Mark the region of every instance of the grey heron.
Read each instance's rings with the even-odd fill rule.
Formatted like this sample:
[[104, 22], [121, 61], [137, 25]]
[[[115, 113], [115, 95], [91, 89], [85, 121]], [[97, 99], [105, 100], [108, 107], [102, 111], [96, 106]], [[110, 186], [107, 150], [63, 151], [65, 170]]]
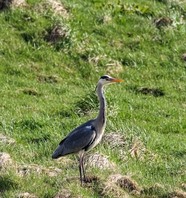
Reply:
[[79, 153], [79, 159], [80, 157], [79, 164], [80, 180], [82, 185], [82, 181], [86, 181], [86, 178], [84, 170], [84, 153], [95, 147], [101, 140], [104, 133], [105, 128], [106, 124], [106, 101], [103, 92], [103, 87], [106, 85], [117, 82], [123, 82], [123, 80], [117, 78], [113, 78], [107, 75], [103, 75], [98, 81], [96, 89], [100, 105], [100, 107], [98, 115], [96, 119], [92, 119], [76, 128], [65, 137], [59, 144], [52, 156], [53, 159], [56, 159], [62, 156], [65, 156], [69, 154]]

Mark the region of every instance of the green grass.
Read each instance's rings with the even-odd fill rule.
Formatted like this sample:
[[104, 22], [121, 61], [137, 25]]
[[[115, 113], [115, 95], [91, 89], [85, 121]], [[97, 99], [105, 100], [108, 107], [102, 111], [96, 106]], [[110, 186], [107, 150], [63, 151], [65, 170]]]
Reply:
[[[0, 132], [16, 140], [14, 144], [0, 144], [0, 151], [9, 153], [16, 167], [33, 164], [48, 168], [52, 166], [62, 170], [57, 177], [50, 177], [44, 170], [40, 173], [31, 169], [30, 175], [19, 176], [14, 166], [0, 172], [0, 197], [13, 197], [26, 191], [39, 197], [54, 197], [59, 191], [63, 190], [72, 197], [115, 197], [114, 193], [109, 195], [103, 195], [104, 182], [108, 180], [109, 175], [116, 174], [128, 175], [139, 184], [143, 191], [141, 195], [129, 195], [133, 197], [168, 197], [171, 193], [181, 189], [181, 185], [186, 183], [186, 115], [186, 62], [182, 59], [186, 46], [186, 4], [182, 1], [176, 3], [164, 0], [128, 1], [63, 1], [63, 5], [68, 12], [68, 16], [55, 14], [50, 5], [44, 1], [36, 1], [28, 0], [26, 6], [17, 7], [6, 9], [0, 12], [0, 85]], [[60, 162], [51, 159], [51, 155], [61, 139], [77, 126], [89, 119], [96, 117], [99, 108], [97, 98], [94, 90], [99, 77], [106, 74], [124, 79], [124, 83], [107, 87], [105, 94], [107, 99], [108, 113], [108, 119], [105, 133], [115, 132], [124, 135], [126, 139], [126, 145], [122, 148], [104, 144], [98, 145], [91, 153], [97, 152], [109, 156], [109, 160], [115, 163], [117, 167], [115, 171], [98, 169], [90, 167], [87, 168], [87, 174], [98, 176], [100, 182], [89, 187], [81, 187], [78, 178], [69, 182], [64, 182], [65, 178], [79, 176], [76, 156], [67, 156]], [[143, 158], [131, 157], [130, 150], [135, 141], [139, 141], [143, 146], [139, 148]], [[57, 26], [61, 34], [56, 43], [50, 41], [52, 29]], [[169, 19], [168, 25], [156, 26], [156, 21], [162, 17]], [[151, 188], [157, 183], [163, 186], [159, 189]], [[124, 152], [122, 158], [118, 153], [119, 148]]]

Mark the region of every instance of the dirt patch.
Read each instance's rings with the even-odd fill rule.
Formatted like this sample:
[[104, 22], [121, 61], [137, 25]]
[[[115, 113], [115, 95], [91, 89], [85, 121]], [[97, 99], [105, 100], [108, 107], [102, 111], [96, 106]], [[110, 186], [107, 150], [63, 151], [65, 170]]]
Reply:
[[171, 20], [169, 18], [165, 17], [161, 17], [156, 19], [155, 18], [154, 23], [157, 28], [161, 28], [161, 27], [170, 25], [171, 24]]
[[37, 90], [30, 88], [26, 88], [22, 90], [23, 93], [27, 95], [40, 96], [41, 95]]
[[158, 183], [155, 183], [154, 185], [148, 188], [144, 188], [142, 191], [142, 194], [149, 195], [149, 196], [158, 195], [156, 194], [161, 195], [163, 196], [165, 194], [165, 190], [163, 185]]
[[58, 77], [56, 76], [48, 75], [50, 76], [44, 75], [40, 75], [39, 74], [38, 79], [40, 82], [49, 83], [57, 83], [58, 81]]
[[113, 175], [110, 175], [108, 179], [109, 184], [110, 183], [113, 183], [120, 187], [122, 189], [128, 191], [129, 194], [136, 195], [140, 195], [142, 190], [140, 186], [137, 183], [137, 182], [130, 178], [131, 177], [120, 175], [121, 174], [117, 174]]
[[117, 182], [120, 187], [128, 191], [129, 193], [133, 194], [140, 195], [141, 191], [141, 189], [139, 185], [138, 186], [137, 182], [128, 177], [124, 176], [122, 178], [118, 179], [118, 180]]
[[138, 92], [144, 94], [145, 95], [149, 94], [154, 96], [155, 97], [164, 96], [165, 94], [163, 90], [159, 88], [150, 88], [144, 87], [140, 89], [139, 88]]
[[112, 162], [110, 162], [108, 158], [109, 158], [109, 157], [102, 154], [96, 153], [95, 153], [85, 156], [85, 166], [90, 166], [102, 169], [115, 169], [116, 167], [116, 165]]

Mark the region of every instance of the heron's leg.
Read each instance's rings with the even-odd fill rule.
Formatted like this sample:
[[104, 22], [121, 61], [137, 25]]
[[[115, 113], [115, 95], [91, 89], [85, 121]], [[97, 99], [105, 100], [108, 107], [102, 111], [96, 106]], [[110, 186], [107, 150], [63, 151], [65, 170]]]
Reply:
[[83, 153], [82, 160], [82, 164], [83, 176], [84, 182], [86, 179], [84, 167], [84, 151]]
[[84, 154], [84, 150], [81, 150], [79, 153], [80, 160], [79, 161], [79, 165], [80, 179], [82, 185], [83, 180], [85, 180], [84, 168], [83, 164]]

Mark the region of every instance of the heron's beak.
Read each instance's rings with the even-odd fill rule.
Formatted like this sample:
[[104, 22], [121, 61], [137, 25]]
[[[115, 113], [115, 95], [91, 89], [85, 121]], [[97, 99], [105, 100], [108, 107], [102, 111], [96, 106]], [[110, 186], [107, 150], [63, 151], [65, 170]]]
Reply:
[[113, 78], [109, 81], [114, 82], [123, 82], [125, 80], [114, 78]]

